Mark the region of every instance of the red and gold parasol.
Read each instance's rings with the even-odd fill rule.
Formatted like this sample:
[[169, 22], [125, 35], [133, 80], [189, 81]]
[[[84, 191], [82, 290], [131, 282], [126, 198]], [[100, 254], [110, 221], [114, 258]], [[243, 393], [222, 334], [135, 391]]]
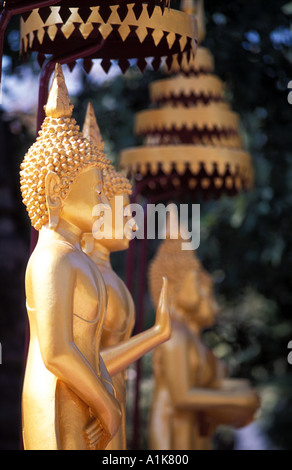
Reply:
[[[233, 112], [224, 98], [224, 84], [214, 73], [214, 61], [209, 49], [199, 46], [195, 57], [188, 61], [178, 55], [174, 56], [170, 67], [171, 77], [153, 82], [150, 87], [151, 109], [139, 112], [135, 120], [135, 133], [143, 138], [143, 146], [124, 150], [121, 154], [120, 161], [121, 168], [134, 178], [145, 195], [152, 194], [154, 189], [162, 194], [166, 191], [179, 186], [189, 193], [200, 191], [218, 196], [224, 193], [234, 195], [240, 190], [248, 190], [253, 185], [253, 171], [251, 157], [244, 149], [240, 132], [240, 118], [237, 113]], [[203, 5], [199, 0], [197, 16], [201, 18], [199, 30], [200, 41], [204, 38]], [[185, 10], [194, 13], [196, 9], [191, 9], [191, 2], [182, 2]]]

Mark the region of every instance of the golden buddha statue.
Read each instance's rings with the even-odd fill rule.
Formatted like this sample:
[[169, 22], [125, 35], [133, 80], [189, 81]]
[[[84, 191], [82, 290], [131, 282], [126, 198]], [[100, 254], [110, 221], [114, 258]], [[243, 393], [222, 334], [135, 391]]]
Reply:
[[219, 307], [214, 299], [212, 280], [197, 258], [194, 251], [182, 251], [180, 239], [171, 239], [169, 235], [161, 244], [156, 255], [151, 263], [149, 273], [150, 291], [154, 305], [157, 304], [162, 275], [167, 277], [169, 285], [169, 293], [168, 302], [171, 319], [172, 334], [171, 339], [157, 348], [153, 353], [154, 387], [149, 423], [149, 448], [153, 450], [195, 450], [210, 449], [213, 434], [219, 424], [225, 424], [240, 428], [252, 420], [259, 403], [257, 395], [250, 387], [247, 381], [226, 378], [226, 368], [204, 344], [201, 335], [203, 329], [213, 325]]
[[[107, 309], [101, 340], [101, 354], [112, 380], [122, 412], [122, 424], [116, 435], [107, 446], [107, 450], [126, 450], [126, 368], [143, 355], [170, 337], [170, 319], [166, 304], [167, 288], [167, 280], [162, 281], [162, 288], [160, 292], [155, 325], [150, 329], [135, 336], [131, 336], [135, 320], [135, 307], [131, 295], [122, 279], [112, 269], [110, 258], [111, 253], [127, 249], [129, 245], [129, 237], [125, 229], [125, 225], [129, 218], [126, 213], [122, 218], [116, 216], [116, 211], [124, 211], [129, 204], [132, 187], [128, 179], [112, 167], [104, 169], [104, 192], [110, 204], [112, 218], [107, 222], [104, 218], [104, 237], [96, 239], [92, 233], [84, 234], [82, 248], [94, 261], [102, 274], [106, 287], [108, 300]], [[92, 106], [89, 104], [83, 131], [84, 135], [102, 149], [103, 144]], [[134, 225], [131, 230], [136, 230]]]
[[38, 242], [28, 262], [25, 287], [30, 330], [30, 340], [22, 396], [23, 438], [25, 450], [93, 450], [104, 449], [119, 429], [121, 418], [121, 411], [119, 403], [114, 396], [112, 381], [100, 354], [101, 337], [106, 311], [107, 296], [103, 278], [96, 265], [81, 249], [80, 242], [82, 234], [92, 229], [92, 208], [104, 200], [102, 171], [110, 164], [103, 153], [84, 137], [72, 116], [72, 109], [61, 66], [57, 64], [46, 108], [46, 116], [36, 141], [28, 151], [21, 166], [21, 192], [33, 227], [39, 231]]

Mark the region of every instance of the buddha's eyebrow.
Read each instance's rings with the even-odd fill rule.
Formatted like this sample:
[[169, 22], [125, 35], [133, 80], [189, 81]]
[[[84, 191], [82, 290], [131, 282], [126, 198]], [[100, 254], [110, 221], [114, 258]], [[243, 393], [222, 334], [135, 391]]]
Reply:
[[100, 183], [96, 185], [95, 191], [99, 194], [101, 194], [102, 185]]

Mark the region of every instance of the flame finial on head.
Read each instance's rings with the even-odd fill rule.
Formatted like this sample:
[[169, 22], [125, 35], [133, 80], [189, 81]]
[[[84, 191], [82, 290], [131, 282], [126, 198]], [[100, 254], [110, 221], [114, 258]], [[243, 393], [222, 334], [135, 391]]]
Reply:
[[104, 142], [102, 138], [101, 134], [96, 118], [92, 104], [89, 101], [88, 105], [84, 124], [83, 131], [83, 135], [96, 146], [100, 149], [104, 147]]
[[[104, 179], [103, 184], [103, 189], [106, 196], [108, 200], [112, 199], [115, 196], [126, 194], [131, 195], [132, 193], [132, 186], [129, 180], [121, 173], [115, 170], [115, 168], [110, 164], [103, 171], [103, 175]], [[104, 143], [100, 131], [96, 118], [92, 104], [89, 102], [83, 129], [83, 133], [84, 137], [88, 139], [92, 143], [99, 148], [103, 147]]]
[[73, 106], [70, 100], [68, 90], [65, 81], [61, 65], [58, 62], [55, 67], [55, 71], [47, 103], [44, 107], [47, 117], [57, 118], [66, 117], [70, 118], [72, 116]]

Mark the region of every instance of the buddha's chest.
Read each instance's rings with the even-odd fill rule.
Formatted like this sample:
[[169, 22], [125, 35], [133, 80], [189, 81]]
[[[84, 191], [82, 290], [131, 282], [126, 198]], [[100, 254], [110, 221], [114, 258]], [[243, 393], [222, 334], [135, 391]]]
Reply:
[[107, 297], [107, 307], [105, 319], [102, 336], [102, 345], [105, 347], [114, 344], [130, 337], [131, 335], [135, 319], [135, 311], [132, 298], [127, 288], [124, 283], [115, 273], [105, 275], [103, 272], [103, 277], [106, 285]]
[[190, 368], [192, 372], [191, 374], [193, 381], [192, 385], [195, 386], [205, 387], [209, 385], [212, 380], [213, 376], [213, 371], [209, 359], [208, 350], [202, 342], [198, 338], [194, 339], [193, 336], [189, 342], [189, 348], [188, 346], [189, 354], [189, 362]]
[[96, 355], [101, 335], [104, 320], [106, 312], [106, 291], [102, 276], [97, 270], [89, 268], [77, 271], [73, 300], [73, 335], [75, 344], [89, 361], [92, 362]]

